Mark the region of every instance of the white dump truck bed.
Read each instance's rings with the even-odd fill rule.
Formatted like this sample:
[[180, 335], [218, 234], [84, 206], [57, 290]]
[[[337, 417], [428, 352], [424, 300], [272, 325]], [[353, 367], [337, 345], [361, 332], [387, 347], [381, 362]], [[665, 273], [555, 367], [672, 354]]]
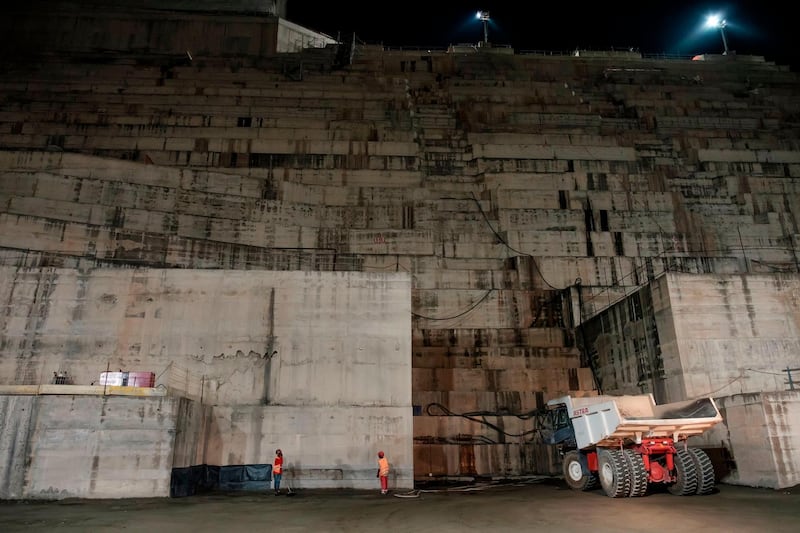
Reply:
[[598, 446], [619, 446], [621, 442], [641, 443], [642, 439], [654, 437], [669, 437], [677, 442], [702, 433], [721, 421], [722, 417], [712, 398], [706, 398], [659, 405], [655, 404], [652, 394], [643, 395], [575, 397], [567, 396], [548, 401], [549, 408], [565, 405], [574, 429], [577, 446], [581, 450]]

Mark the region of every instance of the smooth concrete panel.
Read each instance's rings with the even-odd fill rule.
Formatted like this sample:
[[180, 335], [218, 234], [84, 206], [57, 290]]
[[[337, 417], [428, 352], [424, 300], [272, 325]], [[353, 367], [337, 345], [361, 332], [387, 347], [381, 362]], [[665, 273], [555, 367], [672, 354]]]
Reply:
[[152, 398], [136, 398], [105, 396], [52, 395], [42, 396], [0, 397], [0, 405], [13, 408], [3, 409], [3, 435], [10, 435], [6, 428], [16, 428], [16, 441], [7, 437], [0, 439], [3, 461], [0, 465], [0, 495], [5, 499], [119, 498], [142, 497], [167, 497], [169, 490], [176, 425], [177, 400], [168, 397]]
[[167, 376], [186, 371], [199, 378], [205, 403], [238, 404], [264, 403], [303, 404], [410, 405], [410, 280], [407, 274], [131, 269], [92, 269], [84, 271], [64, 269], [18, 269], [7, 267], [0, 270], [0, 294], [6, 294], [6, 310], [1, 323], [0, 382], [7, 384], [45, 384], [53, 371], [66, 370], [75, 384], [91, 384], [106, 370], [151, 371], [159, 376], [158, 384], [166, 384]]
[[[600, 293], [601, 299], [584, 293], [584, 303], [596, 298], [600, 305], [608, 302], [611, 307], [603, 313], [603, 331], [592, 333], [594, 345], [600, 352], [600, 370], [605, 386], [616, 393], [631, 392], [645, 384], [650, 373], [656, 377], [657, 388], [663, 387], [664, 396], [656, 396], [660, 403], [707, 396], [724, 396], [733, 394], [784, 390], [788, 381], [787, 368], [795, 368], [800, 347], [798, 321], [800, 313], [795, 295], [800, 288], [800, 278], [796, 274], [764, 275], [696, 275], [668, 273], [651, 282], [649, 289], [614, 295]], [[654, 316], [657, 335], [643, 336], [641, 314]], [[650, 353], [650, 358], [642, 359], [640, 353]], [[598, 319], [594, 318], [592, 328]]]
[[665, 368], [672, 362], [684, 381], [685, 390], [674, 390], [675, 399], [705, 396], [783, 390], [783, 382], [789, 378], [784, 369], [797, 367], [800, 331], [800, 276], [795, 274], [686, 275], [671, 273], [664, 278], [668, 286], [669, 307], [673, 322], [675, 343], [664, 354]]
[[722, 481], [732, 484], [779, 489], [793, 487], [800, 483], [800, 396], [800, 390], [729, 395], [717, 399], [717, 404], [723, 416], [723, 422], [698, 439], [701, 444], [714, 447], [722, 443], [729, 451], [737, 468]]
[[381, 274], [355, 273], [286, 272], [275, 274], [286, 280], [295, 280], [295, 290], [277, 290], [275, 301], [275, 352], [269, 361], [269, 383], [268, 404], [297, 405], [410, 406], [411, 303], [409, 275], [403, 273]]
[[[165, 399], [165, 407], [130, 403], [118, 398], [63, 396], [40, 397], [47, 412], [38, 418], [30, 441], [32, 461], [22, 490], [8, 482], [5, 493], [33, 498], [167, 496], [170, 467], [203, 464], [225, 465], [269, 462], [276, 447], [286, 448], [292, 477], [305, 487], [374, 487], [374, 455], [382, 448], [394, 463], [392, 482], [395, 487], [413, 487], [411, 380], [411, 280], [407, 273], [219, 271], [140, 269], [4, 269], [0, 270], [0, 291], [7, 303], [2, 326], [4, 351], [0, 352], [0, 378], [12, 384], [32, 366], [36, 376], [50, 376], [50, 368], [67, 369], [75, 384], [87, 384], [108, 368], [156, 371], [159, 385], [168, 385], [171, 394], [188, 394], [199, 401]], [[19, 472], [19, 445], [5, 439], [5, 471]], [[216, 408], [213, 417], [202, 403], [231, 405]], [[180, 427], [177, 441], [166, 438]], [[183, 389], [178, 378], [185, 376]]]
[[284, 452], [285, 465], [284, 482], [296, 488], [376, 488], [377, 451], [384, 451], [391, 464], [391, 484], [396, 488], [413, 488], [412, 415], [410, 405], [394, 407], [373, 407], [353, 405], [311, 406], [250, 406], [214, 407], [209, 430], [205, 459], [206, 464], [226, 465], [271, 462], [275, 449], [280, 448]]

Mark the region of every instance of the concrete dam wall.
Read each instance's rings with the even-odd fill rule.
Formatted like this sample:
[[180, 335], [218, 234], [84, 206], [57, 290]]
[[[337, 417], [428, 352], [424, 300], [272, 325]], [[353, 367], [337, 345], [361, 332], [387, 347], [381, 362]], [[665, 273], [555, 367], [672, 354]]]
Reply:
[[[286, 479], [297, 488], [373, 487], [375, 455], [381, 448], [392, 454], [392, 486], [409, 489], [413, 484], [411, 381], [410, 282], [406, 273], [300, 272], [105, 268], [101, 269], [22, 269], [0, 268], [0, 288], [5, 309], [0, 325], [0, 425], [3, 429], [0, 444], [0, 498], [141, 497], [169, 495], [172, 469], [197, 466], [263, 465], [271, 463], [276, 447], [286, 450]], [[155, 371], [156, 389], [167, 397], [119, 397], [113, 388], [78, 386], [98, 383], [101, 372], [119, 369]], [[49, 387], [38, 395], [26, 395], [20, 385], [49, 384], [52, 372], [66, 372], [72, 385]]]
[[[482, 49], [445, 52], [397, 51], [358, 45], [351, 64], [338, 64], [334, 50], [277, 55], [222, 40], [219, 47], [178, 61], [136, 50], [110, 56], [84, 47], [78, 54], [41, 54], [35, 61], [4, 59], [0, 82], [0, 258], [8, 277], [47, 276], [52, 268], [78, 281], [83, 271], [155, 269], [187, 290], [199, 290], [213, 271], [235, 280], [259, 272], [407, 275], [411, 301], [391, 311], [393, 327], [408, 326], [407, 381], [410, 397], [396, 403], [414, 424], [404, 439], [413, 442], [413, 476], [513, 476], [556, 471], [557, 454], [543, 443], [531, 415], [555, 396], [596, 394], [598, 381], [575, 326], [669, 272], [712, 275], [796, 273], [800, 174], [798, 74], [756, 56], [709, 57], [705, 61], [649, 59], [631, 53], [575, 56], [521, 55]], [[262, 396], [263, 359], [255, 358], [244, 387], [219, 385], [220, 412], [245, 410]], [[73, 342], [69, 360], [88, 380], [109, 357], [131, 356], [131, 342], [113, 350]], [[7, 347], [0, 363], [6, 384], [22, 379], [63, 355], [42, 353], [33, 365], [28, 352]], [[328, 310], [359, 323], [381, 308], [366, 288], [354, 299], [322, 298]], [[330, 347], [309, 339], [340, 327], [326, 312], [299, 315], [306, 353], [321, 357]], [[264, 296], [259, 291], [240, 293], [229, 316], [248, 336], [264, 329], [241, 309], [263, 310]], [[210, 303], [203, 322], [174, 330], [189, 344], [208, 339], [216, 354], [230, 353], [212, 331], [196, 332], [222, 312]], [[284, 374], [280, 385], [300, 399], [312, 395], [308, 375]], [[353, 390], [346, 373], [325, 374], [332, 391], [326, 402]], [[384, 349], [403, 338], [399, 330], [379, 330], [370, 347]], [[242, 354], [265, 354], [261, 336], [255, 349], [239, 338]], [[255, 457], [253, 439], [230, 459]], [[132, 320], [107, 315], [112, 332]], [[25, 316], [34, 318], [44, 296], [35, 297]], [[231, 361], [224, 358], [202, 362], [223, 370]], [[142, 322], [136, 333], [154, 339], [152, 327]], [[167, 350], [156, 359], [163, 368], [176, 354]], [[335, 276], [320, 281], [321, 287], [345, 281]], [[118, 297], [137, 292], [129, 281]], [[147, 301], [130, 305], [149, 313]], [[346, 358], [325, 364], [357, 364]], [[371, 383], [372, 370], [359, 376]]]

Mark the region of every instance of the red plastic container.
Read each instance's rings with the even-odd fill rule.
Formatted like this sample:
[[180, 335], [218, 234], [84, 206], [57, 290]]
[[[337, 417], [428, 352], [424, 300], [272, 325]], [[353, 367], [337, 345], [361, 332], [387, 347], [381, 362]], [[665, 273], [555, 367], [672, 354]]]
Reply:
[[152, 372], [128, 372], [127, 385], [137, 387], [146, 387], [150, 388], [154, 387], [155, 383], [155, 374]]

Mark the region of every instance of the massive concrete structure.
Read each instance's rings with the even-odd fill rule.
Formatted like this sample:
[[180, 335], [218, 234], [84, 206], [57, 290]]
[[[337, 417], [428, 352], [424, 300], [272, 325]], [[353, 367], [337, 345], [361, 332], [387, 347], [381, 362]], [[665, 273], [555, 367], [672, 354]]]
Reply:
[[[648, 59], [638, 54], [519, 55], [486, 47], [435, 52], [390, 51], [377, 47], [324, 46], [286, 55], [267, 19], [256, 15], [174, 15], [181, 39], [162, 38], [160, 22], [143, 34], [139, 20], [156, 15], [113, 11], [80, 17], [96, 37], [52, 31], [23, 54], [5, 57], [0, 80], [0, 252], [6, 297], [0, 384], [38, 384], [59, 365], [85, 383], [111, 359], [118, 367], [191, 365], [200, 382], [166, 372], [158, 383], [213, 410], [216, 427], [241, 419], [240, 433], [200, 457], [211, 465], [257, 462], [275, 441], [265, 428], [284, 426], [288, 415], [271, 394], [265, 369], [268, 344], [303, 342], [298, 354], [322, 358], [325, 375], [282, 374], [305, 424], [322, 427], [320, 413], [343, 402], [388, 419], [378, 426], [398, 456], [400, 485], [437, 476], [509, 476], [553, 472], [558, 458], [541, 440], [534, 412], [557, 395], [652, 391], [661, 402], [695, 395], [768, 394], [768, 400], [730, 397], [725, 406], [772, 405], [784, 385], [774, 378], [731, 381], [747, 368], [778, 375], [796, 360], [797, 329], [788, 318], [776, 329], [770, 318], [794, 316], [800, 147], [798, 143], [798, 75], [761, 57], [706, 56], [703, 61]], [[51, 330], [51, 311], [74, 317], [115, 304], [154, 317], [157, 305], [139, 299], [139, 275], [158, 285], [164, 278], [195, 295], [240, 279], [286, 279], [313, 276], [320, 295], [316, 300], [303, 288], [302, 335], [276, 334], [245, 310], [264, 309], [263, 291], [236, 291], [236, 305], [197, 304], [196, 295], [169, 306], [170, 316], [199, 316], [197, 323], [141, 320], [102, 312], [103, 328]], [[349, 474], [328, 476], [337, 460], [301, 445], [308, 483], [360, 487], [369, 423], [359, 423], [349, 445], [340, 442]], [[314, 337], [377, 315], [388, 319], [356, 356], [341, 342], [313, 342]], [[783, 460], [785, 467], [738, 478], [780, 487], [799, 478], [796, 459]], [[797, 409], [790, 408], [780, 454], [797, 447]], [[739, 444], [704, 442], [737, 454], [765, 434], [740, 433]], [[53, 298], [52, 276], [71, 280], [73, 303]], [[344, 271], [366, 285], [354, 293], [337, 289]], [[710, 295], [720, 296], [712, 312], [687, 314]], [[390, 353], [389, 379], [370, 362]], [[749, 338], [725, 344], [723, 336], [750, 327]], [[42, 53], [49, 44], [71, 42], [62, 54]], [[202, 358], [184, 344], [213, 343]], [[239, 372], [226, 383], [203, 378]], [[630, 328], [620, 328], [621, 309], [628, 311]], [[202, 443], [219, 442], [200, 429]]]
[[723, 416], [723, 423], [693, 441], [718, 453], [718, 465], [727, 482], [777, 488], [795, 486], [800, 478], [800, 464], [797, 459], [800, 448], [799, 413], [800, 388], [793, 385], [800, 360], [800, 301], [796, 298], [800, 285], [798, 273], [746, 274], [689, 274], [670, 272], [579, 326], [590, 361], [604, 390], [619, 394], [637, 394], [642, 390], [650, 390], [663, 402], [708, 396], [716, 397]]
[[22, 269], [4, 266], [0, 272], [0, 293], [5, 304], [0, 369], [2, 384], [47, 383], [53, 371], [66, 373], [74, 385], [96, 383], [104, 370], [154, 370], [168, 397], [120, 398], [97, 386], [102, 397], [80, 397], [69, 387], [45, 388], [46, 396], [0, 396], [0, 418], [5, 426], [0, 441], [0, 497], [140, 497], [169, 495], [171, 469], [205, 465], [258, 465], [271, 463], [275, 448], [286, 449], [286, 481], [305, 487], [372, 487], [375, 483], [375, 455], [380, 447], [392, 451], [392, 481], [395, 488], [412, 487], [411, 326], [410, 278], [406, 273], [315, 272], [273, 272], [261, 270], [197, 270], [136, 268]]

